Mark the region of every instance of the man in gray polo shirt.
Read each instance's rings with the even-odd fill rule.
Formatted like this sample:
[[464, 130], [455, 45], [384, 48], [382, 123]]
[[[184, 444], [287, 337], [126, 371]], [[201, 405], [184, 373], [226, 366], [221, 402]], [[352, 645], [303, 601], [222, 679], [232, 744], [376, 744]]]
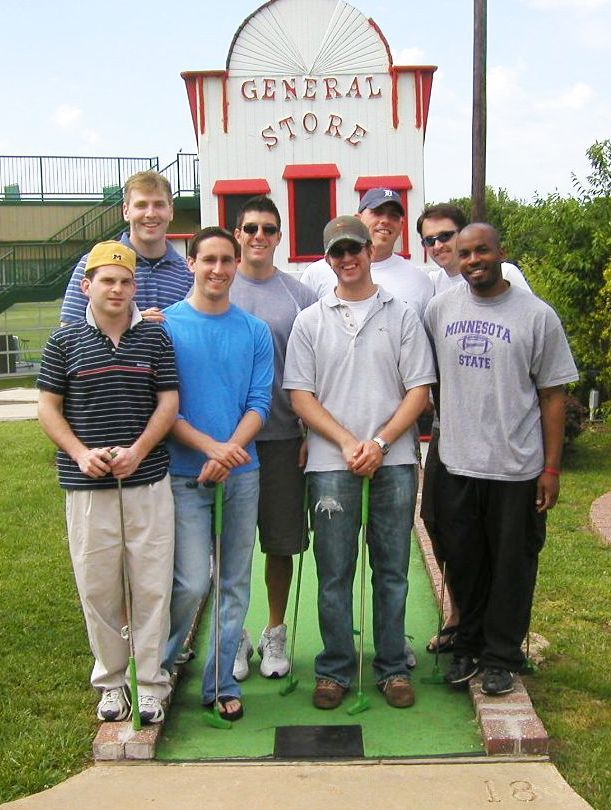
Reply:
[[422, 326], [414, 310], [372, 282], [370, 269], [373, 252], [369, 230], [359, 218], [338, 217], [326, 225], [323, 236], [325, 255], [338, 280], [338, 287], [296, 318], [287, 349], [284, 388], [291, 391], [292, 407], [309, 428], [307, 473], [314, 516], [319, 622], [324, 648], [315, 661], [316, 687], [312, 698], [316, 707], [330, 709], [339, 706], [356, 672], [357, 662], [352, 629], [352, 589], [357, 558], [363, 475], [371, 478], [368, 544], [373, 577], [373, 629], [375, 652], [373, 667], [378, 687], [392, 707], [412, 706], [414, 698], [404, 651], [404, 635], [410, 538], [415, 495], [414, 465], [416, 461], [413, 425], [428, 401], [429, 385], [436, 380], [431, 350]]

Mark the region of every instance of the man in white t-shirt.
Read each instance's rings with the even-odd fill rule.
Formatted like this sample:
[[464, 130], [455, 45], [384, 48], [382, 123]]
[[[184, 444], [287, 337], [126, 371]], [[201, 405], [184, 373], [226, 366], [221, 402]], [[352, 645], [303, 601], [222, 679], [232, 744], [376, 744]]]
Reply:
[[[423, 246], [437, 265], [437, 269], [428, 272], [434, 284], [435, 296], [458, 283], [466, 283], [461, 273], [456, 248], [457, 235], [467, 224], [467, 218], [461, 209], [450, 203], [442, 203], [426, 207], [417, 221], [417, 230], [421, 237]], [[531, 290], [520, 269], [511, 263], [503, 262], [502, 267], [503, 278], [515, 286]]]
[[[360, 202], [357, 215], [367, 227], [371, 237], [373, 249], [373, 260], [371, 264], [371, 275], [373, 283], [381, 286], [399, 300], [410, 305], [422, 320], [425, 308], [433, 295], [434, 289], [428, 274], [415, 266], [412, 262], [393, 252], [396, 242], [402, 231], [405, 214], [400, 195], [394, 190], [386, 188], [373, 188], [366, 192]], [[323, 258], [306, 268], [300, 280], [315, 291], [319, 299], [334, 289], [337, 284], [337, 278], [326, 260]]]

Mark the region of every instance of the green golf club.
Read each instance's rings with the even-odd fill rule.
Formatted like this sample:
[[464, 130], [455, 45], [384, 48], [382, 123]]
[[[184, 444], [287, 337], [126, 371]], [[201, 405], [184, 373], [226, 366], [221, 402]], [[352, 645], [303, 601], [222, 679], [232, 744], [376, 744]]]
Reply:
[[132, 605], [127, 560], [127, 554], [122, 485], [121, 479], [117, 479], [118, 496], [122, 545], [122, 559], [123, 581], [126, 617], [127, 625], [122, 630], [121, 635], [128, 640], [130, 685], [132, 716], [132, 726], [135, 731], [140, 731], [142, 727], [139, 709], [137, 672], [132, 624]]
[[279, 691], [280, 696], [285, 696], [293, 692], [296, 688], [299, 682], [293, 675], [294, 655], [297, 623], [303, 564], [303, 558], [307, 540], [309, 528], [309, 499], [307, 482], [304, 491], [304, 498], [303, 527], [299, 558], [294, 610], [289, 662], [289, 670], [287, 680]]
[[360, 610], [359, 645], [358, 684], [357, 698], [355, 702], [347, 711], [350, 716], [363, 712], [370, 708], [370, 700], [363, 694], [362, 687], [363, 659], [363, 644], [365, 613], [366, 558], [367, 554], [367, 528], [369, 517], [369, 501], [370, 479], [365, 476], [362, 482], [361, 523], [361, 555]]
[[204, 712], [204, 722], [214, 728], [227, 730], [232, 728], [232, 723], [222, 717], [219, 708], [219, 670], [220, 648], [220, 597], [221, 539], [223, 524], [224, 484], [218, 481], [215, 485], [214, 508], [215, 548], [214, 572], [213, 570], [215, 598], [215, 614], [214, 618], [215, 624], [215, 698], [213, 708]]
[[440, 671], [439, 664], [439, 649], [440, 639], [443, 627], [445, 590], [446, 578], [446, 563], [444, 559], [442, 569], [441, 591], [438, 616], [438, 624], [434, 664], [430, 675], [421, 677], [420, 682], [426, 684], [445, 684], [443, 675]]

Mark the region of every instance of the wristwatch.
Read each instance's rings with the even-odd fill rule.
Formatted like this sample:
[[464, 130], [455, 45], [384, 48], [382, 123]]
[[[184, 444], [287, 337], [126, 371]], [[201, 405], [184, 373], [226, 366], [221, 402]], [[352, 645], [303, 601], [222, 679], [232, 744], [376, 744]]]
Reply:
[[375, 436], [372, 440], [374, 442], [378, 445], [383, 455], [385, 455], [389, 452], [391, 445], [379, 436]]

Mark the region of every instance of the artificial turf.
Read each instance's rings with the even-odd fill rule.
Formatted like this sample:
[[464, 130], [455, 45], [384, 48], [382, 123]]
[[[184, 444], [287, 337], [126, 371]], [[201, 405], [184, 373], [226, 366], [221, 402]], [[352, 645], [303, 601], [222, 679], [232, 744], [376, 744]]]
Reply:
[[[286, 696], [278, 694], [284, 680], [263, 679], [258, 670], [259, 657], [256, 652], [251, 662], [251, 676], [242, 684], [245, 716], [228, 731], [207, 726], [202, 719], [201, 694], [201, 676], [208, 635], [208, 616], [204, 614], [196, 645], [197, 658], [182, 667], [181, 675], [157, 751], [157, 759], [168, 761], [273, 759], [276, 728], [290, 726], [332, 726], [358, 724], [362, 729], [365, 757], [374, 759], [476, 755], [485, 753], [468, 694], [453, 691], [444, 684], [424, 684], [420, 679], [431, 674], [435, 657], [425, 652], [425, 645], [437, 626], [436, 605], [416, 540], [412, 544], [407, 621], [407, 628], [419, 662], [412, 675], [416, 698], [416, 704], [407, 710], [388, 707], [376, 687], [371, 667], [373, 652], [369, 610], [366, 622], [363, 691], [370, 701], [369, 710], [351, 716], [346, 711], [356, 701], [356, 685], [337, 710], [322, 711], [312, 707], [311, 694], [314, 685], [313, 660], [321, 646], [316, 613], [316, 577], [311, 549], [305, 554], [293, 675], [300, 680], [296, 690]], [[262, 554], [255, 549], [251, 602], [246, 624], [255, 645], [267, 618]], [[290, 637], [294, 594], [292, 594], [288, 612]], [[355, 587], [355, 618], [358, 623], [359, 605]], [[447, 665], [448, 655], [439, 658], [442, 672]], [[368, 581], [366, 601], [370, 608], [371, 587]]]

